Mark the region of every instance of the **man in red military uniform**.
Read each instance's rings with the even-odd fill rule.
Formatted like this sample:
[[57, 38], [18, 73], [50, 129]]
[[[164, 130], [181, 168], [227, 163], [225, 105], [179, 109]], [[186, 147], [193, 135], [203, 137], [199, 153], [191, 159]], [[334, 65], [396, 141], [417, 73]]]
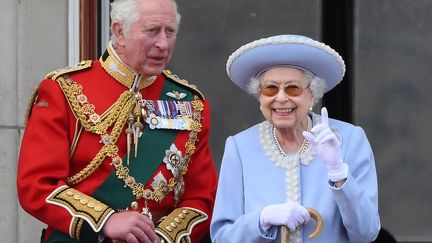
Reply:
[[20, 152], [17, 181], [19, 199], [22, 206], [28, 213], [48, 225], [43, 233], [41, 242], [198, 242], [208, 231], [215, 196], [217, 176], [212, 160], [208, 142], [210, 123], [210, 112], [208, 102], [195, 86], [164, 69], [172, 56], [180, 17], [177, 11], [177, 6], [173, 0], [119, 0], [112, 3], [112, 40], [99, 60], [82, 62], [76, 66], [51, 72], [41, 83], [33, 99]]

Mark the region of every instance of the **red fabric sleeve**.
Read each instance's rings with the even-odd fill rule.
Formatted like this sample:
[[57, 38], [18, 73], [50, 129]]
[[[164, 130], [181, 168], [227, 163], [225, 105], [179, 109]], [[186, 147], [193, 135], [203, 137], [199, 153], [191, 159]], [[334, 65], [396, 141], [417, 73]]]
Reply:
[[38, 90], [38, 97], [32, 108], [31, 114], [27, 123], [21, 146], [18, 164], [17, 183], [18, 195], [20, 203], [23, 209], [30, 214], [41, 221], [56, 228], [64, 233], [69, 234], [69, 225], [72, 217], [68, 211], [61, 207], [46, 203], [45, 199], [58, 187], [66, 184], [66, 179], [69, 174], [69, 141], [73, 138], [68, 137], [69, 131], [70, 112], [69, 106], [58, 84], [52, 80], [44, 80], [41, 84]]

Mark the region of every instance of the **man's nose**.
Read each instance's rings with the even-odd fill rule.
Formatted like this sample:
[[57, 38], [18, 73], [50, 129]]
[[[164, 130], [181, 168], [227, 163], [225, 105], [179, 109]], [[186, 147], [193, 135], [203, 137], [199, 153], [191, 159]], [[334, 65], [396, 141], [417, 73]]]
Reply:
[[156, 43], [155, 43], [157, 47], [161, 49], [162, 50], [166, 50], [168, 47], [168, 37], [166, 33], [162, 31], [161, 31], [157, 38]]

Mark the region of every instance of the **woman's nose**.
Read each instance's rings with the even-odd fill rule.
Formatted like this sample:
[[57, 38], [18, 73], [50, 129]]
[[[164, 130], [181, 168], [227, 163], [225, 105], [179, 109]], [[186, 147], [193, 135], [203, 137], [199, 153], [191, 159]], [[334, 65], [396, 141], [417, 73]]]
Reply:
[[276, 100], [279, 101], [285, 101], [289, 99], [289, 97], [286, 93], [284, 89], [285, 88], [279, 88], [278, 93], [276, 95]]

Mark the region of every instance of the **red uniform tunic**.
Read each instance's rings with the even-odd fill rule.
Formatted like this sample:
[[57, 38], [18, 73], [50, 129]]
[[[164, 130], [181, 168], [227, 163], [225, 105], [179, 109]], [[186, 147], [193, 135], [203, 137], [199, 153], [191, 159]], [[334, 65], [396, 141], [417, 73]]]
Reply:
[[[117, 210], [125, 209], [142, 211], [147, 207], [151, 213], [156, 224], [158, 234], [167, 241], [176, 241], [180, 238], [196, 242], [208, 232], [217, 184], [217, 178], [208, 143], [210, 123], [210, 111], [208, 102], [195, 87], [165, 71], [154, 80], [142, 81], [134, 93], [127, 99], [118, 98], [127, 95], [137, 76], [112, 54], [109, 48], [99, 61], [83, 62], [75, 68], [61, 70], [51, 73], [39, 86], [27, 123], [20, 151], [17, 180], [19, 200], [24, 210], [49, 226], [42, 237], [46, 242], [94, 242], [108, 217]], [[129, 114], [133, 114], [134, 109], [129, 106], [137, 93], [142, 95], [143, 100], [158, 101], [180, 101], [185, 100], [185, 104], [198, 104], [187, 121], [196, 120], [200, 123], [191, 122], [186, 129], [179, 129], [178, 119], [171, 119], [175, 125], [150, 128], [142, 115], [146, 112], [143, 105], [140, 118], [135, 117], [129, 118]], [[137, 158], [132, 140], [129, 165], [127, 165], [127, 136], [125, 131], [129, 123], [128, 118], [133, 120], [131, 124], [138, 121], [145, 126], [138, 140]], [[165, 105], [172, 105], [173, 102], [162, 102], [160, 109]], [[175, 160], [170, 160], [172, 154], [178, 155]], [[167, 108], [164, 114], [174, 111]], [[178, 159], [183, 162], [176, 165]], [[145, 185], [144, 189], [138, 186]]]

